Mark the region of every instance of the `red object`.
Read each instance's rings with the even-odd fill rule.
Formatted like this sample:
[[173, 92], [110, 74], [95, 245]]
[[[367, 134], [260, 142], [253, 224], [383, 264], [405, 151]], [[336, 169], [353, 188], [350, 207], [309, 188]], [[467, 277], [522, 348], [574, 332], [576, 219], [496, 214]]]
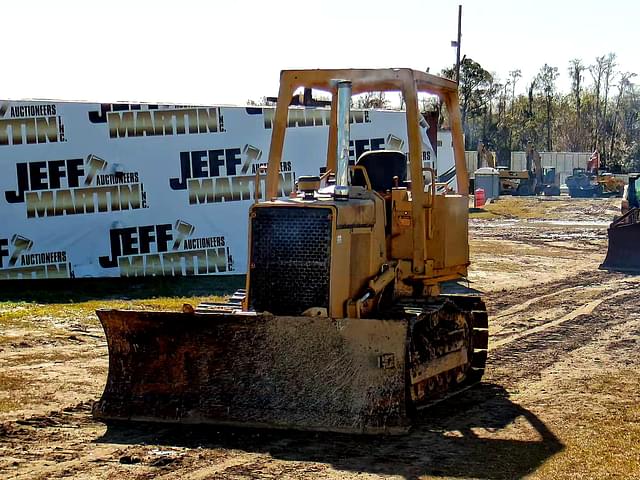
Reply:
[[592, 154], [587, 164], [587, 172], [593, 173], [597, 173], [600, 168], [600, 155], [598, 151], [597, 150], [592, 153]]
[[485, 205], [486, 199], [485, 195], [485, 191], [483, 188], [479, 188], [475, 190], [474, 200], [474, 204], [475, 208], [481, 208]]

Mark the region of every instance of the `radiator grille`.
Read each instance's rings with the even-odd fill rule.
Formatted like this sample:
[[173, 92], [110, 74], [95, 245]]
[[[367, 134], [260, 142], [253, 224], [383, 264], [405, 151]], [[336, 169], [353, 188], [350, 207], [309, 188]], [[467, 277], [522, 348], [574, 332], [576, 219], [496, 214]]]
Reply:
[[271, 208], [256, 208], [251, 222], [252, 238], [250, 265], [251, 272], [249, 298], [251, 308], [261, 312], [267, 311], [277, 315], [299, 315], [310, 307], [318, 307], [329, 308], [329, 284], [331, 252], [331, 209], [319, 208], [285, 207], [273, 207]]

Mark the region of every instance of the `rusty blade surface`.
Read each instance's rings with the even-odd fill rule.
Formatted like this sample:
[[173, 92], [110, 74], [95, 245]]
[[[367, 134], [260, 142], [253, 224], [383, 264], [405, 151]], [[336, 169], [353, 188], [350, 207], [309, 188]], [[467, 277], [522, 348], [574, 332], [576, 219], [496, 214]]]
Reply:
[[358, 433], [405, 433], [408, 429], [405, 389], [407, 321], [359, 319], [333, 320], [326, 318], [198, 314], [189, 313], [98, 310], [98, 315], [106, 334], [109, 352], [109, 372], [103, 396], [94, 408], [94, 416], [105, 421], [110, 419], [213, 424]]
[[608, 229], [608, 246], [606, 258], [600, 268], [608, 270], [633, 273], [640, 273], [640, 223], [636, 222], [627, 225], [613, 226]]

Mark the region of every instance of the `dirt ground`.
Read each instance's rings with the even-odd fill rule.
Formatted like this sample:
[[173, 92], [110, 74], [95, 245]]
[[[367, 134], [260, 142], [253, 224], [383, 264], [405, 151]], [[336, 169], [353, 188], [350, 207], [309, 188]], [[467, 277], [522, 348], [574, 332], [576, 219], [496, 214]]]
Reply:
[[597, 270], [606, 252], [606, 226], [616, 212], [617, 200], [506, 198], [488, 207], [486, 212], [472, 215], [470, 230], [472, 265], [468, 285], [485, 292], [490, 315], [490, 348], [487, 372], [481, 384], [424, 412], [409, 436], [368, 438], [329, 434], [283, 433], [142, 425], [106, 426], [91, 419], [91, 405], [102, 393], [107, 371], [106, 343], [93, 309], [101, 305], [127, 304], [157, 308], [159, 300], [105, 296], [71, 303], [68, 299], [37, 301], [0, 295], [0, 477], [15, 479], [75, 478], [84, 479], [258, 479], [491, 478], [640, 478], [640, 315], [638, 297], [640, 277]]

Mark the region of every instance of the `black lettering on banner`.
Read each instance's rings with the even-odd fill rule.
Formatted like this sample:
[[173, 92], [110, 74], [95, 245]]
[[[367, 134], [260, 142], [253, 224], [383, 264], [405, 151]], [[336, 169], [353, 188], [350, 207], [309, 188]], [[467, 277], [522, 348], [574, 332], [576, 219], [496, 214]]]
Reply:
[[0, 146], [54, 143], [65, 141], [64, 134], [64, 127], [61, 117], [57, 115], [57, 108], [55, 104], [38, 104], [26, 105], [22, 104], [12, 105], [8, 102], [1, 102], [0, 107]]
[[26, 191], [33, 191], [55, 189], [60, 188], [62, 178], [66, 178], [67, 188], [75, 188], [79, 186], [79, 180], [84, 174], [82, 159], [70, 159], [66, 160], [39, 161], [16, 164], [17, 191], [5, 191], [5, 197], [8, 203], [19, 203], [24, 202]]
[[16, 189], [4, 191], [7, 203], [26, 203], [27, 218], [68, 215], [147, 208], [146, 194], [137, 172], [129, 172], [103, 173], [108, 165], [107, 161], [90, 153], [85, 162], [82, 158], [58, 160], [23, 162], [16, 164]]
[[120, 276], [127, 277], [165, 275], [199, 275], [230, 271], [233, 269], [233, 261], [223, 236], [190, 238], [195, 230], [194, 226], [182, 220], [177, 220], [174, 225], [168, 224], [148, 225], [110, 229], [110, 254], [98, 258], [101, 268], [120, 268]]
[[9, 256], [9, 251], [8, 246], [9, 242], [7, 238], [0, 238], [0, 268], [4, 267], [4, 258]]
[[155, 254], [127, 256], [119, 257], [118, 262], [121, 277], [163, 276], [206, 275], [223, 272], [233, 271], [233, 260], [228, 247], [220, 247], [195, 250], [159, 253]]
[[[256, 168], [266, 164], [258, 162], [262, 154], [259, 148], [247, 144], [241, 149], [237, 148], [185, 151], [179, 153], [180, 176], [169, 178], [169, 185], [172, 190], [188, 190], [190, 205], [223, 202], [251, 200], [255, 194]], [[366, 151], [385, 149], [385, 138], [372, 138], [370, 139], [357, 139], [350, 142], [350, 162], [352, 163]], [[293, 190], [295, 183], [295, 177], [290, 160], [280, 163], [280, 196], [288, 196]], [[264, 178], [260, 177], [260, 182], [264, 183]]]
[[4, 269], [0, 269], [0, 280], [13, 280], [36, 279], [51, 279], [74, 278], [75, 276], [70, 263], [68, 262], [63, 262], [59, 263], [51, 263]]
[[155, 245], [154, 251], [159, 252], [164, 252], [169, 251], [169, 244], [173, 239], [172, 224], [163, 224], [159, 225], [151, 225], [136, 227], [129, 227], [113, 229], [110, 230], [110, 239], [111, 251], [110, 256], [103, 256], [99, 257], [99, 263], [102, 268], [113, 268], [118, 266], [118, 257], [142, 254], [146, 254], [151, 252], [151, 245]]
[[64, 141], [64, 129], [60, 117], [56, 116], [43, 116], [41, 117], [21, 117], [4, 119], [0, 118], [0, 145], [16, 145], [31, 144], [56, 143], [60, 141]]
[[[20, 234], [13, 234], [10, 240], [6, 238], [0, 238], [0, 280], [38, 279], [55, 278], [73, 278], [74, 274], [71, 265], [67, 260], [67, 251], [50, 251], [35, 253], [31, 253], [34, 242], [30, 239]], [[5, 257], [9, 257], [7, 262], [5, 264]]]
[[227, 149], [203, 150], [187, 152], [180, 152], [180, 178], [170, 178], [169, 183], [172, 190], [182, 190], [187, 189], [187, 180], [194, 178], [207, 178], [223, 176], [220, 167], [224, 168], [224, 176], [234, 176], [238, 173], [236, 168], [242, 163], [241, 152], [241, 148], [231, 148]]
[[[326, 108], [297, 108], [289, 108], [288, 112], [287, 127], [291, 128], [302, 127], [313, 127], [326, 126], [330, 125], [330, 110]], [[275, 108], [263, 108], [261, 109], [247, 108], [247, 113], [251, 115], [262, 113], [263, 116], [264, 128], [269, 129], [273, 128], [273, 123], [275, 115]], [[350, 114], [350, 124], [371, 123], [368, 110], [352, 110]]]
[[[55, 104], [42, 104], [40, 105], [16, 105], [10, 107], [10, 117], [14, 118], [27, 117], [34, 117], [55, 116], [57, 113], [57, 109]], [[7, 105], [4, 106], [4, 111], [0, 111], [0, 116], [4, 116]]]
[[[107, 123], [107, 113], [112, 112], [126, 111], [135, 110], [141, 110], [141, 104], [100, 104], [100, 110], [96, 111], [91, 111], [88, 113], [89, 119], [91, 123]], [[158, 108], [158, 105], [147, 105], [147, 108], [151, 109]]]
[[184, 240], [183, 247], [184, 250], [192, 250], [206, 248], [222, 247], [225, 246], [225, 238], [221, 236], [217, 237], [188, 238]]
[[173, 190], [181, 190], [186, 189], [186, 179], [191, 178], [191, 173], [190, 152], [180, 152], [180, 178], [170, 178], [169, 180], [170, 188]]
[[24, 254], [20, 255], [20, 264], [23, 266], [28, 266], [51, 263], [55, 263], [66, 262], [67, 255], [65, 251], [56, 251], [52, 252], [34, 253]]
[[187, 134], [217, 133], [225, 131], [222, 110], [218, 107], [191, 107], [173, 106], [173, 108], [162, 108], [158, 105], [124, 104], [101, 104], [100, 109], [88, 112], [90, 122], [94, 124], [107, 124], [110, 138], [144, 137]]

